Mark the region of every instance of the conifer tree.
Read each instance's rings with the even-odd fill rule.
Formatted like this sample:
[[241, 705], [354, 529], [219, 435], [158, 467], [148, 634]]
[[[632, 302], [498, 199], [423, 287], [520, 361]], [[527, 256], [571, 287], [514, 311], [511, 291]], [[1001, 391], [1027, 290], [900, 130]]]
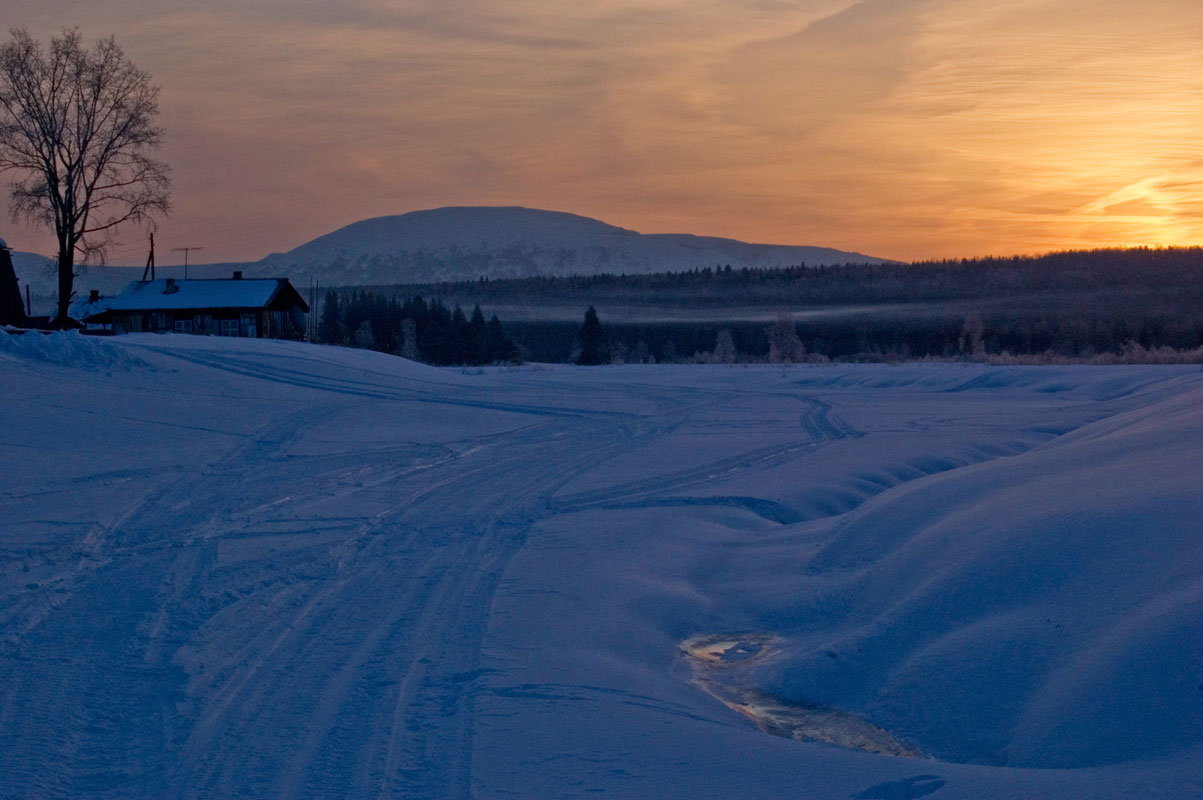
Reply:
[[590, 305], [587, 309], [579, 335], [580, 348], [575, 360], [577, 364], [590, 366], [607, 363], [609, 359], [606, 344], [605, 335], [594, 307]]
[[468, 346], [470, 335], [469, 322], [461, 307], [457, 303], [452, 313], [451, 324], [449, 332], [450, 345], [449, 350], [450, 354], [448, 363], [457, 364], [463, 364], [470, 363], [470, 356]]
[[488, 351], [488, 333], [487, 324], [479, 304], [477, 304], [468, 323], [465, 347], [468, 363], [478, 365], [491, 362]]
[[336, 344], [341, 343], [342, 339], [341, 328], [341, 313], [339, 305], [339, 297], [334, 291], [327, 291], [324, 301], [318, 331], [319, 340], [325, 343]]
[[520, 360], [517, 346], [504, 332], [500, 319], [495, 313], [489, 320], [487, 330], [487, 345], [488, 359], [490, 363], [516, 362]]

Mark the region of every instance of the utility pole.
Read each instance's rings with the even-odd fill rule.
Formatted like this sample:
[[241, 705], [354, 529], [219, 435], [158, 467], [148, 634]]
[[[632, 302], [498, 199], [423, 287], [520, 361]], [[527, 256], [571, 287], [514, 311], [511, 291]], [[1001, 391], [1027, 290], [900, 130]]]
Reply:
[[312, 330], [311, 341], [315, 343], [318, 339], [318, 325], [319, 321], [318, 310], [318, 306], [320, 302], [320, 284], [315, 274], [312, 279], [313, 281], [313, 299], [310, 309], [311, 328]]
[[172, 248], [173, 253], [181, 251], [184, 253], [184, 280], [188, 279], [188, 253], [191, 251], [198, 251], [203, 249], [203, 247], [197, 246], [191, 247], [182, 247]]
[[153, 230], [149, 234], [149, 252], [147, 261], [142, 278], [142, 282], [146, 282], [148, 275], [151, 281], [155, 280], [155, 258], [154, 235]]

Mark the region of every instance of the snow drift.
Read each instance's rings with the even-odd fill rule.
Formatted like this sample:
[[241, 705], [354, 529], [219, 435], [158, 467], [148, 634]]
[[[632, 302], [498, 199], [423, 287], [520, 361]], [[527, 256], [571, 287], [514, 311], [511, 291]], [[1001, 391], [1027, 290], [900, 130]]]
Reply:
[[[950, 365], [770, 368], [652, 367], [437, 370], [379, 354], [292, 343], [139, 335], [104, 341], [57, 335], [0, 338], [0, 451], [7, 465], [0, 487], [0, 773], [14, 796], [618, 796], [885, 798], [1203, 796], [1203, 566], [1198, 535], [1203, 448], [1203, 375], [1187, 367], [1013, 368]], [[699, 681], [687, 642], [723, 664]], [[843, 726], [826, 738], [813, 725]]]

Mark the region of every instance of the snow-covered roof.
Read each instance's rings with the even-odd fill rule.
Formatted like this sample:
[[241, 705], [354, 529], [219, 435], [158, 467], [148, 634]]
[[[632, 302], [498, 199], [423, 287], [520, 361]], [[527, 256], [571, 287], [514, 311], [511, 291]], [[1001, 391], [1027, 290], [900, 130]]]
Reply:
[[237, 308], [264, 308], [271, 302], [279, 290], [288, 284], [287, 279], [205, 279], [191, 280], [161, 279], [147, 282], [136, 281], [129, 284], [126, 289], [109, 301], [108, 309], [119, 311]]
[[68, 316], [72, 319], [79, 321], [85, 321], [90, 317], [101, 314], [110, 309], [112, 301], [116, 298], [110, 297], [100, 297], [93, 303], [90, 294], [74, 298], [68, 309]]

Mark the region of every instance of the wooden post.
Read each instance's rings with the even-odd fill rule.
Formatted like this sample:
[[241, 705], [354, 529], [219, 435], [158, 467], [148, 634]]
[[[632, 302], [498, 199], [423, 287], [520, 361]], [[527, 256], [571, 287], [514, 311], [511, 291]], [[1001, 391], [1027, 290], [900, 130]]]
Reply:
[[155, 265], [154, 242], [154, 233], [150, 231], [149, 238], [150, 243], [148, 259], [142, 278], [142, 282], [146, 282], [148, 273], [151, 281], [155, 280]]

